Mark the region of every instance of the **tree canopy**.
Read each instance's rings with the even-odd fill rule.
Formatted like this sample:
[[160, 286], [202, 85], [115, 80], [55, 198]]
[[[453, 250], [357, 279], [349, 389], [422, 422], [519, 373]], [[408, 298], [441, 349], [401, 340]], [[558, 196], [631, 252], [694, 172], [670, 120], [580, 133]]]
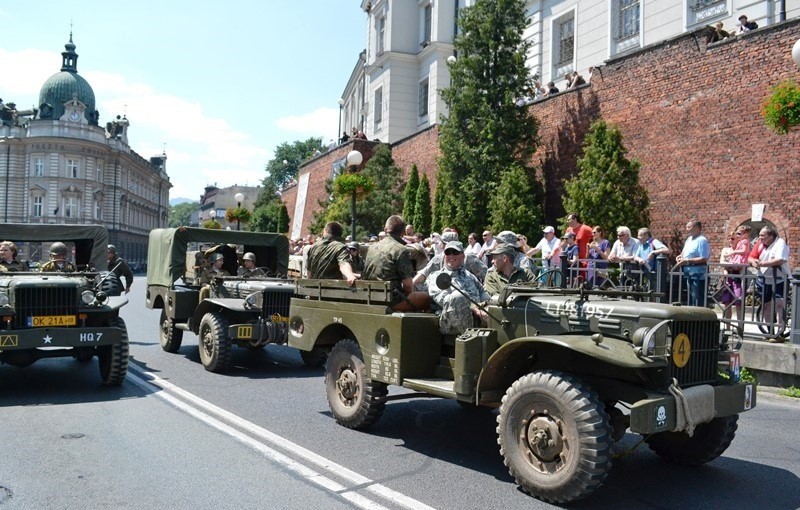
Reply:
[[265, 168], [267, 175], [264, 180], [264, 186], [266, 187], [268, 181], [274, 184], [274, 188], [281, 189], [297, 177], [299, 168], [301, 164], [313, 156], [317, 150], [322, 152], [323, 148], [320, 137], [313, 137], [304, 141], [284, 142], [277, 146], [274, 153], [274, 157], [268, 162]]
[[168, 219], [168, 223], [169, 227], [176, 228], [182, 226], [186, 226], [190, 225], [191, 215], [193, 212], [199, 208], [199, 202], [184, 202], [186, 203], [177, 204], [170, 207]]

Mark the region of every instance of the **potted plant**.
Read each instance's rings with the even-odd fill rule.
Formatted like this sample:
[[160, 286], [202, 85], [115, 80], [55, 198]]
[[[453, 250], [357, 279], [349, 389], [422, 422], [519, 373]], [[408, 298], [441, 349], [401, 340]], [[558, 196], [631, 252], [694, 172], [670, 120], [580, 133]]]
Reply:
[[790, 79], [780, 83], [774, 87], [772, 92], [763, 103], [762, 114], [768, 127], [779, 134], [786, 134], [800, 124], [800, 88], [795, 81]]
[[245, 223], [249, 222], [252, 216], [251, 212], [247, 209], [242, 207], [233, 207], [226, 210], [225, 216], [227, 223]]
[[207, 229], [220, 229], [223, 227], [222, 226], [219, 222], [214, 219], [209, 219], [203, 222], [203, 227]]
[[339, 175], [334, 179], [333, 186], [334, 192], [338, 195], [349, 195], [354, 192], [359, 196], [365, 195], [371, 193], [375, 187], [374, 181], [368, 176], [358, 173], [344, 173]]

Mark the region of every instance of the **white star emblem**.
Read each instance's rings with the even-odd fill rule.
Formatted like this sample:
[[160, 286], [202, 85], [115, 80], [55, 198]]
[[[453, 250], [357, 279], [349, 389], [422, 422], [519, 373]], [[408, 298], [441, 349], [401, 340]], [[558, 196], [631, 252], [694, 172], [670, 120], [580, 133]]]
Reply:
[[49, 334], [43, 338], [45, 344], [50, 344], [52, 339], [53, 338], [49, 336]]

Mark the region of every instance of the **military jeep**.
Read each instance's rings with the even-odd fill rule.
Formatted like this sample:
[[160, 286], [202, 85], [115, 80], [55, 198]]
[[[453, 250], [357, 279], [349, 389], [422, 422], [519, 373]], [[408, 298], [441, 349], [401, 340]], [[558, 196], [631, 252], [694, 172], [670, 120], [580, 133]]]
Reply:
[[97, 225], [56, 225], [0, 224], [0, 240], [11, 240], [29, 256], [48, 252], [43, 248], [56, 240], [74, 248], [74, 263], [78, 272], [64, 273], [17, 272], [0, 272], [0, 362], [19, 367], [26, 367], [43, 358], [60, 357], [73, 357], [82, 362], [88, 362], [97, 355], [102, 383], [111, 386], [120, 385], [126, 377], [129, 353], [127, 329], [118, 311], [129, 301], [121, 295], [119, 283], [113, 273], [95, 270], [107, 266], [108, 233], [104, 227]]
[[[343, 282], [299, 280], [297, 297], [291, 302], [289, 345], [303, 350], [332, 348], [325, 367], [325, 387], [330, 410], [339, 425], [362, 430], [379, 420], [387, 401], [424, 395], [456, 399], [467, 409], [498, 408], [497, 429], [500, 452], [511, 475], [525, 491], [548, 502], [563, 503], [586, 497], [603, 483], [612, 464], [613, 445], [629, 431], [643, 435], [650, 448], [665, 460], [690, 466], [714, 460], [729, 446], [737, 429], [738, 413], [752, 409], [756, 403], [755, 386], [736, 382], [736, 353], [731, 353], [732, 339], [721, 334], [720, 321], [710, 309], [636, 301], [627, 298], [647, 299], [649, 295], [576, 289], [541, 289], [530, 284], [509, 286], [486, 309], [489, 315], [489, 327], [470, 329], [458, 336], [440, 334], [438, 316], [431, 313], [393, 313], [390, 307], [396, 298], [386, 282], [361, 281], [352, 290]], [[387, 385], [395, 385], [419, 392], [387, 396]], [[444, 277], [441, 288], [452, 284]]]
[[[174, 353], [180, 349], [184, 332], [188, 331], [198, 335], [199, 357], [205, 369], [212, 372], [222, 372], [230, 368], [233, 345], [252, 350], [258, 350], [271, 343], [286, 344], [289, 302], [295, 291], [294, 281], [287, 278], [289, 251], [288, 239], [282, 234], [246, 232], [182, 227], [152, 230], [149, 236], [146, 302], [148, 309], [162, 309], [160, 324], [160, 343], [164, 351]], [[195, 249], [210, 246], [225, 256], [223, 269], [233, 276], [213, 277], [208, 285], [201, 282], [202, 265], [194, 261], [202, 259], [203, 251]], [[265, 276], [244, 278], [237, 275], [239, 253], [254, 252], [258, 267], [264, 271]], [[303, 352], [303, 360], [307, 365], [320, 366], [325, 362], [325, 351]]]

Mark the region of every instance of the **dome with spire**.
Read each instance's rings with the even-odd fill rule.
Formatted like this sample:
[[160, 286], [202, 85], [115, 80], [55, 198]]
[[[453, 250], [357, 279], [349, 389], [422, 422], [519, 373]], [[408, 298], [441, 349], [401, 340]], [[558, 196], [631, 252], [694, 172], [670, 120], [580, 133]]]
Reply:
[[87, 81], [77, 73], [77, 61], [78, 55], [75, 51], [76, 47], [72, 40], [72, 32], [69, 41], [65, 46], [65, 50], [62, 54], [62, 66], [60, 72], [55, 74], [48, 78], [41, 88], [39, 96], [39, 118], [57, 120], [65, 113], [64, 104], [73, 100], [77, 100], [85, 105], [85, 117], [90, 124], [98, 125], [95, 107], [95, 98], [93, 90]]

